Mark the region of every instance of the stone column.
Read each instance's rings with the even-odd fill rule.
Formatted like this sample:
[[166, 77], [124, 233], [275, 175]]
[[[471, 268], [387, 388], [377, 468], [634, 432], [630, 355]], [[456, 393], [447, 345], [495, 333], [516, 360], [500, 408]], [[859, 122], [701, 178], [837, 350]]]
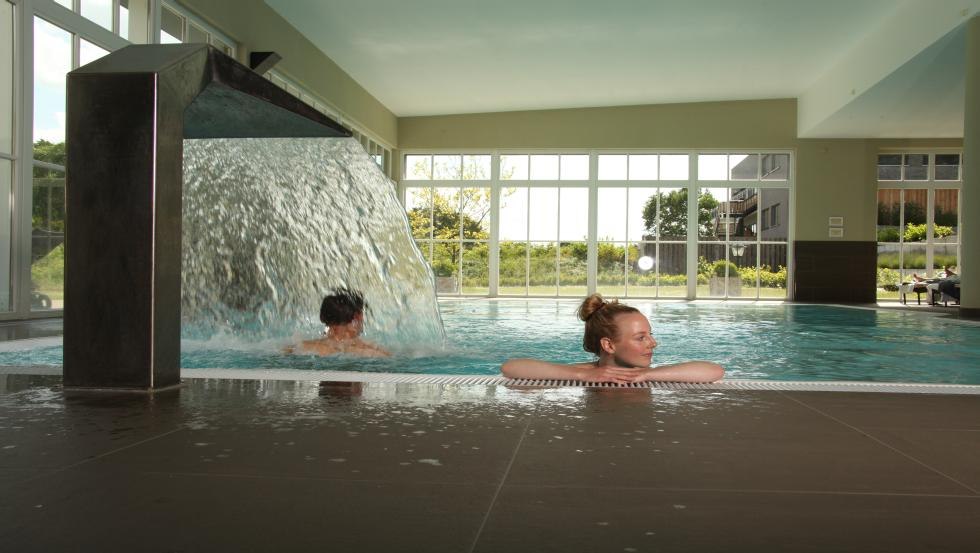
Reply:
[[960, 261], [961, 283], [961, 315], [972, 318], [980, 318], [980, 16], [975, 16], [967, 24], [965, 93], [963, 156], [963, 184], [961, 194], [959, 229], [961, 240], [961, 257]]

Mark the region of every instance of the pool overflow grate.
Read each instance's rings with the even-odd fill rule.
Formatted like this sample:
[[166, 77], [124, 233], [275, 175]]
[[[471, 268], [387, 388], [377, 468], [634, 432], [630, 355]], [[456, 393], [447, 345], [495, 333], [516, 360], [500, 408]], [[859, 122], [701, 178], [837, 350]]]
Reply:
[[476, 376], [434, 375], [324, 371], [211, 369], [182, 369], [183, 377], [200, 378], [218, 378], [260, 380], [307, 380], [348, 382], [433, 384], [465, 386], [470, 385], [500, 385], [510, 387], [565, 387], [647, 389], [674, 391], [690, 390], [721, 391], [725, 390], [855, 392], [904, 393], [961, 395], [980, 395], [980, 385], [902, 383], [827, 381], [813, 381], [724, 380], [714, 383], [647, 382], [620, 385], [611, 383], [596, 383], [562, 380], [530, 379], [510, 379], [500, 376]]
[[[720, 391], [729, 390], [843, 392], [967, 395], [980, 395], [980, 385], [950, 384], [892, 383], [879, 382], [728, 380], [712, 383], [645, 382], [623, 385], [560, 380], [522, 379], [510, 379], [500, 376], [472, 376], [349, 372], [345, 371], [307, 371], [284, 369], [182, 369], [182, 377], [189, 378], [246, 380], [271, 380], [433, 384], [463, 386], [476, 385], [500, 385], [508, 387], [566, 387], [644, 389], [652, 389], [673, 391], [690, 390]], [[2, 366], [0, 374], [27, 374], [61, 376], [61, 367], [49, 366]]]

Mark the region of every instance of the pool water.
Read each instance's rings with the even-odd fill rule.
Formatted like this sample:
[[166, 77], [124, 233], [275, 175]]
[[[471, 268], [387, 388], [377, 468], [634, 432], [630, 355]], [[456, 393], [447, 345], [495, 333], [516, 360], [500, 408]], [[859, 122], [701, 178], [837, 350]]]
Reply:
[[[720, 303], [716, 304], [632, 302], [651, 319], [658, 346], [655, 353], [655, 365], [703, 358], [725, 366], [727, 378], [740, 379], [822, 381], [859, 381], [980, 384], [980, 326], [923, 313], [813, 305]], [[441, 374], [496, 375], [503, 360], [514, 357], [530, 357], [566, 363], [587, 361], [592, 358], [581, 347], [582, 323], [575, 318], [576, 300], [442, 300], [440, 305], [447, 333], [447, 346], [438, 350], [400, 351], [391, 359], [371, 359], [282, 354], [283, 340], [255, 342], [219, 337], [206, 341], [182, 340], [182, 366], [186, 368], [261, 368]], [[51, 346], [27, 351], [0, 351], [0, 366], [61, 365], [61, 346]]]

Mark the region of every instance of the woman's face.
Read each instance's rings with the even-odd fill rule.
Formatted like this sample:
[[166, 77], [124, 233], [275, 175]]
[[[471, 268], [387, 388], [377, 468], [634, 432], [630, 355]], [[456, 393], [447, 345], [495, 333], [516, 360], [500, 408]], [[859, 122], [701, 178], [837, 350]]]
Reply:
[[620, 366], [637, 367], [647, 367], [652, 363], [653, 351], [658, 344], [651, 334], [651, 327], [647, 318], [641, 313], [634, 312], [619, 315], [615, 320], [619, 331], [617, 337], [609, 339], [607, 353], [611, 354], [615, 363]]

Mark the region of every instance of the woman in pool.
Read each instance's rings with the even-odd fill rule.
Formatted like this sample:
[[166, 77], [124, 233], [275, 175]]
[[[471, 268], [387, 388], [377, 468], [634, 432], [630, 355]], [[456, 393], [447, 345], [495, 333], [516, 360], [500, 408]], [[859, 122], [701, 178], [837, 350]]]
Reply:
[[585, 299], [578, 309], [578, 317], [585, 322], [583, 345], [585, 350], [597, 355], [595, 362], [566, 365], [531, 359], [510, 359], [502, 365], [502, 373], [509, 378], [549, 379], [623, 383], [650, 381], [696, 382], [713, 382], [722, 378], [724, 370], [719, 364], [705, 361], [692, 361], [656, 367], [651, 367], [653, 352], [657, 344], [651, 333], [651, 327], [647, 318], [635, 308], [618, 302], [604, 300], [600, 294], [593, 294]]
[[344, 354], [368, 357], [383, 357], [390, 356], [389, 352], [380, 347], [361, 338], [365, 305], [361, 294], [347, 289], [342, 289], [337, 292], [324, 298], [320, 309], [320, 320], [327, 326], [323, 336], [316, 339], [303, 341], [289, 352], [304, 352], [322, 355]]

